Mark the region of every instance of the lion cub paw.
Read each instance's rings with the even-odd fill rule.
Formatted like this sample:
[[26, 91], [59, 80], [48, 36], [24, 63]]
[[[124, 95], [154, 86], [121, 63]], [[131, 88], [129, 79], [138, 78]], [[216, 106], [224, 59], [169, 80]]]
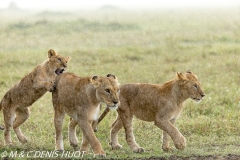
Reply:
[[70, 142], [70, 146], [74, 147], [72, 148], [77, 148], [78, 146], [78, 142], [73, 140], [69, 140]]
[[186, 147], [186, 141], [185, 137], [181, 136], [179, 140], [178, 140], [176, 144], [175, 142], [175, 145], [177, 149], [182, 150]]
[[13, 146], [12, 142], [5, 142], [4, 146], [7, 147], [11, 147], [9, 148], [13, 147]]
[[139, 148], [133, 149], [133, 152], [137, 153], [141, 153], [145, 152], [144, 148], [140, 147]]
[[106, 153], [102, 150], [98, 153], [94, 153], [94, 158], [97, 157], [101, 158], [105, 158], [106, 157]]
[[106, 156], [106, 154], [94, 154], [94, 158], [97, 157], [101, 158], [105, 158]]
[[26, 138], [25, 137], [21, 137], [23, 138], [19, 139], [19, 143], [20, 142], [23, 144], [27, 142], [28, 142]]
[[166, 147], [162, 146], [163, 151], [166, 152], [171, 152], [175, 149], [171, 147]]
[[111, 146], [112, 150], [117, 150], [122, 148], [122, 145], [118, 144], [112, 144], [110, 141], [109, 145]]
[[56, 85], [55, 81], [50, 81], [47, 86], [47, 90], [50, 92], [52, 92], [56, 90]]
[[74, 151], [78, 151], [80, 148], [78, 145], [71, 145]]

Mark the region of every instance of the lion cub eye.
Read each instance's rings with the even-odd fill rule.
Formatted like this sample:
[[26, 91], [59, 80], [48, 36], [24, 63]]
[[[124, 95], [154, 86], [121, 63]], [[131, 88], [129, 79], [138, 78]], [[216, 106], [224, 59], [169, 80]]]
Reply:
[[110, 90], [109, 89], [105, 89], [106, 92], [110, 93]]
[[197, 84], [194, 84], [194, 86], [197, 90], [198, 88]]
[[59, 58], [57, 59], [61, 62], [63, 61]]

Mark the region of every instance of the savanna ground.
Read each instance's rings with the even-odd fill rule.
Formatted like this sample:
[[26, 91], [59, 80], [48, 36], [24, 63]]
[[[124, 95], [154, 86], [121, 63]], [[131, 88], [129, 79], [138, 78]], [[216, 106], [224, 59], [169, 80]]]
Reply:
[[[229, 9], [209, 9], [142, 11], [129, 11], [118, 9], [101, 9], [94, 11], [62, 12], [18, 12], [0, 11], [0, 97], [38, 64], [43, 62], [47, 57], [47, 51], [52, 48], [62, 55], [72, 57], [67, 70], [80, 76], [97, 75], [103, 76], [109, 73], [117, 76], [121, 84], [132, 82], [153, 83], [161, 84], [175, 77], [177, 71], [183, 72], [190, 70], [197, 74], [204, 90], [206, 95], [201, 103], [196, 103], [191, 100], [187, 100], [180, 118], [176, 124], [187, 140], [187, 147], [182, 151], [175, 150], [169, 153], [163, 152], [161, 148], [161, 130], [152, 124], [134, 119], [134, 131], [136, 139], [139, 145], [145, 148], [146, 152], [141, 154], [133, 153], [126, 143], [123, 129], [119, 135], [119, 140], [124, 148], [120, 150], [111, 150], [108, 144], [110, 127], [116, 116], [117, 112], [112, 112], [102, 121], [96, 134], [100, 141], [109, 159], [155, 159], [159, 158], [180, 159], [240, 159], [240, 97], [239, 93], [240, 75], [240, 8], [233, 8]], [[13, 147], [5, 148], [3, 144], [3, 131], [0, 130], [0, 153], [14, 151], [53, 151], [55, 132], [53, 122], [53, 110], [51, 100], [51, 94], [47, 93], [38, 101], [32, 105], [30, 119], [22, 126], [22, 130], [28, 138], [29, 142], [23, 145], [19, 143], [14, 133], [12, 131]], [[66, 115], [63, 131], [65, 150], [72, 151], [67, 138], [67, 126], [69, 119]], [[78, 127], [79, 140], [81, 143], [81, 132]], [[0, 118], [0, 124], [3, 124], [3, 117], [1, 113]], [[91, 154], [83, 158], [92, 158]]]

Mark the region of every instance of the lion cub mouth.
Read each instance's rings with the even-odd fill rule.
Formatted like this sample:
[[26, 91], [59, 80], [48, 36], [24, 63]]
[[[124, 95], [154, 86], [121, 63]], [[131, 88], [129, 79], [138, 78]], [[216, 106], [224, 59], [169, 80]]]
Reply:
[[64, 69], [56, 69], [55, 72], [58, 76], [59, 75], [63, 73]]
[[118, 104], [117, 106], [116, 104], [112, 106], [108, 106], [109, 109], [112, 110], [116, 110], [118, 108]]
[[202, 100], [198, 98], [192, 98], [194, 101], [199, 102]]

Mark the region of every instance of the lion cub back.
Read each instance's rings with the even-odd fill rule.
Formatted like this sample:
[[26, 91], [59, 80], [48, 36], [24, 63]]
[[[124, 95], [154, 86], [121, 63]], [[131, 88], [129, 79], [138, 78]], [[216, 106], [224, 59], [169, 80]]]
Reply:
[[72, 73], [64, 73], [58, 76], [57, 77], [55, 83], [56, 81], [56, 90], [52, 93], [53, 97], [52, 97], [53, 102], [63, 103], [65, 102], [69, 102], [73, 103], [75, 98], [76, 93], [75, 89], [78, 82], [82, 78]]

